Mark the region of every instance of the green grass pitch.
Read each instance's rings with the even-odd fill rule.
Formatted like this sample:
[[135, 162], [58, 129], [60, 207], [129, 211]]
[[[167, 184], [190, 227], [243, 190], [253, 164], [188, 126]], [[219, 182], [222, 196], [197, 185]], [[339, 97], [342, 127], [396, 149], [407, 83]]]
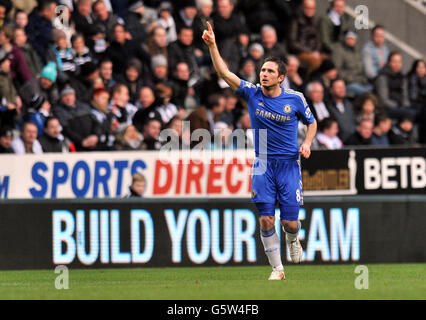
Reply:
[[0, 271], [0, 299], [112, 299], [207, 300], [216, 299], [227, 300], [314, 299], [426, 299], [426, 264], [368, 264], [369, 289], [359, 290], [355, 288], [355, 265], [302, 265], [285, 265], [286, 281], [267, 281], [271, 269], [265, 266], [230, 267], [152, 268], [104, 269], [69, 269], [69, 290], [59, 290], [55, 289], [55, 279], [58, 275], [52, 270], [22, 271]]

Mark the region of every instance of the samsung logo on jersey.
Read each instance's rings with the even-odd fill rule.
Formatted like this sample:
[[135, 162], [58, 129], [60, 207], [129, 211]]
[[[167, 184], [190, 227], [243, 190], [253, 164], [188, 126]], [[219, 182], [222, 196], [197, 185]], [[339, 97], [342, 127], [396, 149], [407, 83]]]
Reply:
[[289, 121], [291, 120], [290, 116], [281, 115], [265, 111], [258, 108], [257, 107], [255, 115], [261, 117], [262, 117], [279, 122], [284, 122]]

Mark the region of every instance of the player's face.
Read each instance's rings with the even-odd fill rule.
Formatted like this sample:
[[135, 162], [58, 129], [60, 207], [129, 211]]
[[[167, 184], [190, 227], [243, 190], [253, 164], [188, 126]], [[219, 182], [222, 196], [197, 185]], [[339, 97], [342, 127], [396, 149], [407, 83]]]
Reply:
[[265, 63], [264, 63], [261, 69], [260, 73], [260, 77], [261, 85], [266, 88], [273, 87], [278, 85], [279, 87], [280, 83], [284, 80], [284, 75], [279, 75], [278, 69], [278, 65], [275, 62], [269, 61]]

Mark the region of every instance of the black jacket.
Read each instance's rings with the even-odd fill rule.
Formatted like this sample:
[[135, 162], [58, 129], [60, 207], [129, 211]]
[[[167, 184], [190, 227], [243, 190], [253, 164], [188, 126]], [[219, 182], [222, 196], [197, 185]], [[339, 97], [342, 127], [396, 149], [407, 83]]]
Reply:
[[57, 138], [53, 138], [45, 133], [39, 138], [38, 139], [42, 147], [44, 153], [59, 153], [63, 152], [63, 141]]

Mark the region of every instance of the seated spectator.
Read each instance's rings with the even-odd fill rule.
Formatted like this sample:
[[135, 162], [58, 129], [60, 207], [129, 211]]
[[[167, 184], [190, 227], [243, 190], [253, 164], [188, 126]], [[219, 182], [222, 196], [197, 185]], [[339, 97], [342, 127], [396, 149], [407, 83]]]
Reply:
[[61, 126], [58, 118], [54, 117], [48, 117], [45, 122], [44, 131], [43, 135], [38, 139], [41, 145], [44, 153], [58, 153], [67, 152], [68, 150], [67, 146], [61, 133]]
[[188, 65], [190, 76], [196, 78], [200, 79], [200, 74], [199, 70], [198, 65], [195, 59], [195, 49], [193, 45], [193, 30], [188, 27], [182, 27], [179, 31], [178, 36], [178, 40], [168, 45], [168, 58], [169, 72], [173, 72], [172, 68], [176, 66], [179, 62], [184, 62]]
[[318, 123], [321, 123], [325, 119], [330, 117], [330, 114], [326, 105], [324, 101], [324, 89], [320, 82], [315, 81], [308, 84], [306, 89], [307, 101], [314, 116]]
[[357, 99], [354, 103], [354, 108], [355, 118], [358, 123], [362, 118], [367, 118], [373, 121], [375, 120], [375, 115], [382, 113], [381, 107], [378, 99], [374, 94], [370, 92], [366, 92]]
[[411, 105], [420, 109], [422, 108], [425, 109], [426, 107], [426, 64], [424, 60], [417, 60], [413, 62], [412, 67], [407, 76], [408, 80], [409, 97]]
[[114, 142], [115, 138], [113, 134], [113, 127], [112, 125], [114, 116], [108, 108], [110, 95], [107, 89], [104, 88], [94, 89], [91, 105], [91, 111], [100, 125], [99, 144], [99, 150], [111, 150]]
[[137, 59], [132, 58], [128, 61], [124, 76], [118, 76], [117, 81], [126, 85], [129, 91], [130, 99], [130, 103], [134, 104], [138, 101], [140, 89], [144, 86], [152, 86], [152, 81], [149, 77], [142, 73], [142, 66], [141, 62]]
[[344, 42], [336, 44], [332, 54], [332, 59], [336, 67], [339, 71], [339, 76], [344, 80], [347, 85], [347, 95], [350, 97], [355, 97], [369, 91], [373, 91], [373, 86], [369, 84], [364, 72], [361, 60], [361, 55], [356, 46], [357, 36], [355, 32], [351, 31], [346, 31]]
[[178, 109], [176, 105], [170, 102], [173, 92], [171, 87], [164, 84], [158, 84], [154, 90], [156, 96], [158, 100], [158, 105], [155, 110], [161, 115], [162, 124], [166, 124], [174, 117], [178, 115], [183, 119], [185, 116], [185, 111], [182, 107]]
[[345, 32], [350, 29], [351, 21], [350, 16], [344, 12], [345, 0], [333, 0], [328, 11], [326, 15], [322, 16], [320, 29], [321, 33], [322, 44], [322, 48], [327, 54], [331, 54], [335, 48], [336, 44], [343, 42]]
[[149, 67], [150, 63], [150, 57], [148, 53], [144, 50], [140, 44], [133, 40], [128, 40], [126, 35], [126, 31], [124, 25], [116, 24], [113, 28], [113, 36], [112, 41], [110, 45], [106, 50], [105, 54], [113, 63], [113, 71], [115, 75], [120, 75], [124, 74], [128, 61], [133, 58], [139, 59], [141, 63], [142, 63]]
[[0, 130], [0, 154], [11, 153], [15, 153], [12, 147], [13, 135], [13, 130], [6, 127], [1, 127]]
[[108, 90], [111, 91], [112, 87], [116, 84], [116, 80], [113, 77], [113, 65], [112, 61], [108, 58], [105, 58], [100, 62], [99, 75], [103, 82], [104, 87]]
[[105, 40], [110, 43], [114, 41], [115, 26], [118, 24], [124, 25], [124, 21], [113, 13], [109, 11], [103, 0], [98, 0], [93, 3], [92, 8], [95, 18], [95, 24], [100, 34], [102, 34]]
[[328, 104], [328, 109], [331, 116], [337, 121], [339, 128], [339, 137], [346, 145], [345, 141], [355, 132], [356, 126], [354, 118], [353, 108], [351, 103], [346, 97], [346, 89], [344, 81], [341, 79], [337, 79], [332, 82], [331, 89], [331, 100]]
[[128, 31], [134, 41], [141, 43], [145, 41], [148, 37], [147, 30], [148, 29], [147, 20], [144, 16], [145, 12], [144, 1], [133, 1], [133, 3], [129, 4], [128, 10], [125, 22]]
[[375, 78], [378, 76], [379, 72], [385, 65], [387, 63], [390, 51], [389, 50], [385, 43], [385, 31], [384, 27], [380, 25], [376, 25], [371, 32], [371, 40], [366, 43], [362, 49], [362, 60], [365, 73], [367, 77], [370, 82], [374, 82]]
[[130, 125], [125, 128], [123, 132], [118, 134], [114, 143], [114, 150], [121, 151], [136, 151], [145, 150], [146, 147], [143, 143], [143, 138], [142, 134], [138, 131], [134, 125]]
[[176, 26], [175, 21], [172, 15], [172, 4], [167, 1], [163, 1], [165, 2], [161, 2], [158, 8], [158, 14], [159, 16], [156, 22], [156, 26], [163, 28], [166, 32], [166, 45], [167, 45], [177, 40], [177, 30]]
[[279, 58], [285, 62], [287, 61], [287, 53], [284, 45], [278, 42], [278, 39], [276, 31], [274, 27], [270, 25], [264, 25], [261, 29], [261, 41], [264, 48], [266, 57], [270, 56], [274, 56]]
[[141, 174], [135, 173], [132, 177], [132, 183], [130, 187], [129, 188], [129, 194], [128, 194], [123, 198], [134, 198], [134, 197], [138, 198], [143, 197], [143, 194], [145, 190], [146, 181], [145, 177]]
[[37, 53], [27, 41], [27, 36], [25, 30], [22, 28], [16, 28], [14, 35], [14, 41], [15, 43], [21, 51], [24, 58], [27, 66], [31, 74], [32, 78], [35, 78], [39, 76], [42, 69], [42, 65], [39, 57]]
[[92, 151], [97, 150], [99, 138], [100, 127], [89, 106], [76, 100], [76, 93], [74, 89], [68, 86], [66, 86], [61, 92], [61, 102], [53, 108], [53, 114], [58, 118], [63, 129], [63, 134], [73, 142], [77, 151]]
[[176, 68], [173, 73], [172, 83], [173, 97], [171, 102], [175, 104], [177, 107], [182, 108], [182, 107], [186, 109], [189, 107], [188, 99], [195, 96], [195, 92], [192, 83], [189, 69], [188, 65], [184, 62], [179, 62], [176, 66]]
[[168, 56], [168, 45], [166, 37], [166, 29], [160, 26], [156, 26], [151, 33], [151, 35], [147, 41], [146, 45], [144, 44], [143, 46], [145, 50], [149, 53], [151, 57], [157, 56], [158, 55], [162, 55], [167, 58]]
[[221, 42], [228, 38], [235, 38], [244, 27], [244, 26], [241, 22], [240, 16], [235, 12], [235, 8], [234, 3], [230, 0], [217, 0], [217, 10], [212, 14], [212, 18], [214, 22], [216, 40], [219, 46]]
[[38, 6], [31, 12], [28, 18], [28, 23], [25, 29], [28, 37], [28, 41], [31, 46], [35, 49], [38, 54], [41, 61], [44, 65], [46, 62], [46, 54], [51, 40], [51, 36], [53, 28], [52, 22], [56, 15], [56, 11], [57, 5], [55, 0], [46, 0], [40, 2]]
[[304, 0], [302, 5], [298, 11], [296, 17], [291, 21], [289, 32], [288, 47], [290, 52], [296, 55], [299, 60], [302, 64], [307, 66], [307, 74], [308, 76], [320, 66], [322, 62], [326, 57], [326, 55], [320, 52], [322, 44], [320, 32], [320, 21], [315, 16], [316, 8], [316, 4], [315, 0]]
[[168, 71], [168, 65], [166, 57], [162, 55], [156, 55], [158, 56], [153, 56], [151, 61], [152, 75], [152, 80], [155, 86], [156, 85], [160, 83], [167, 85], [171, 85], [171, 80], [169, 80]]
[[148, 150], [160, 150], [162, 144], [159, 140], [161, 129], [161, 122], [155, 119], [151, 119], [144, 125], [143, 136], [143, 144], [145, 149]]
[[132, 120], [138, 109], [134, 105], [129, 102], [130, 97], [129, 95], [129, 91], [126, 85], [119, 83], [113, 87], [112, 92], [112, 97], [109, 105], [109, 109], [114, 116], [113, 123], [117, 132], [121, 131], [129, 125], [132, 124]]
[[374, 125], [372, 137], [372, 143], [373, 145], [382, 146], [389, 146], [390, 144], [389, 138], [388, 134], [390, 130], [392, 125], [390, 117], [389, 117], [385, 114], [379, 114], [374, 120]]
[[389, 140], [391, 145], [412, 145], [416, 143], [413, 130], [413, 118], [409, 116], [403, 116], [399, 121], [397, 125], [392, 126], [391, 130], [389, 132]]
[[72, 52], [72, 48], [68, 46], [65, 32], [61, 30], [54, 29], [52, 33], [52, 40], [53, 44], [51, 45], [46, 57], [48, 61], [52, 61], [56, 64], [58, 73], [58, 82], [62, 84], [66, 83], [72, 75], [76, 70], [76, 66]]
[[360, 123], [357, 125], [356, 130], [352, 135], [347, 138], [344, 142], [346, 146], [372, 145], [372, 136], [374, 124], [372, 120], [370, 119], [362, 119]]
[[303, 92], [304, 87], [304, 83], [302, 78], [299, 73], [299, 66], [300, 64], [298, 58], [295, 56], [292, 55], [288, 56], [287, 68], [287, 72], [286, 76], [284, 80], [285, 84], [291, 89], [296, 91]]
[[0, 92], [2, 97], [1, 102], [2, 105], [6, 106], [10, 109], [16, 108], [18, 110], [21, 108], [22, 104], [21, 98], [19, 97], [14, 85], [11, 75], [10, 70], [11, 72], [11, 63], [8, 54], [2, 49], [0, 49]]
[[181, 1], [176, 4], [181, 4], [180, 7], [177, 7], [174, 13], [174, 19], [176, 26], [176, 28], [178, 31], [182, 28], [190, 28], [194, 30], [193, 26], [195, 17], [197, 13], [197, 10], [195, 0], [184, 0], [186, 1]]
[[324, 118], [320, 125], [320, 132], [316, 136], [317, 142], [318, 140], [319, 145], [329, 150], [341, 149], [343, 148], [343, 144], [338, 135], [339, 130], [337, 121], [332, 118]]
[[159, 100], [155, 97], [153, 89], [149, 87], [143, 87], [140, 92], [140, 98], [138, 104], [138, 110], [133, 118], [133, 123], [138, 130], [138, 131], [143, 132], [144, 125], [151, 119], [156, 119], [162, 123], [162, 119], [160, 113], [156, 109], [159, 104]]
[[0, 46], [7, 54], [11, 64], [11, 72], [10, 70], [11, 77], [14, 83], [17, 87], [22, 86], [24, 83], [32, 78], [32, 76], [30, 72], [25, 59], [20, 48], [15, 44], [13, 42], [15, 29], [12, 26], [8, 25], [0, 29]]
[[15, 154], [42, 154], [43, 152], [42, 147], [37, 139], [37, 126], [33, 123], [27, 122], [22, 125], [20, 137], [13, 140], [11, 146]]
[[375, 90], [386, 112], [391, 118], [396, 119], [405, 116], [409, 116], [415, 118], [417, 114], [414, 109], [410, 108], [410, 104], [408, 92], [408, 84], [407, 79], [402, 72], [402, 54], [396, 51], [391, 53], [390, 52], [388, 63], [380, 71], [378, 76], [375, 81]]
[[18, 9], [15, 11], [14, 18], [14, 24], [15, 28], [20, 29], [24, 29], [28, 24], [28, 14], [24, 11], [20, 9]]
[[247, 58], [242, 61], [240, 70], [238, 74], [240, 78], [252, 83], [255, 84], [259, 82], [259, 76], [256, 72], [256, 67], [254, 62], [252, 58]]
[[338, 71], [336, 67], [332, 61], [328, 59], [324, 59], [319, 68], [311, 75], [310, 79], [311, 83], [313, 81], [317, 81], [321, 83], [324, 89], [324, 96], [326, 100], [330, 99], [330, 93], [331, 83], [338, 78]]
[[57, 71], [55, 63], [50, 62], [45, 66], [44, 66], [41, 72], [40, 77], [32, 79], [24, 84], [19, 90], [19, 94], [22, 99], [23, 103], [28, 106], [31, 102], [31, 99], [36, 95], [43, 96], [51, 105], [55, 105], [59, 101], [60, 97], [56, 83], [57, 75]]
[[76, 66], [76, 68], [78, 68], [82, 65], [89, 62], [95, 62], [93, 58], [89, 48], [85, 45], [85, 40], [83, 34], [76, 34], [71, 38], [72, 48], [72, 54], [74, 63]]

